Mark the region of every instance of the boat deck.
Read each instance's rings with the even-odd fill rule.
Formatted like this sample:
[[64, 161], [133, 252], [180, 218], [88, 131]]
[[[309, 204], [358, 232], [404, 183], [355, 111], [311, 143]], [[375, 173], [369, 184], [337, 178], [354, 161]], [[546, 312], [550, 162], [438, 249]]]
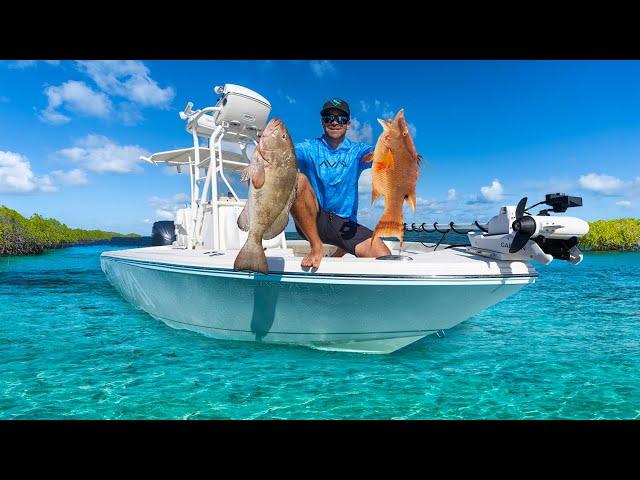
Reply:
[[[301, 240], [287, 242], [288, 249], [267, 249], [265, 253], [268, 261], [270, 274], [292, 274], [308, 276], [326, 276], [418, 278], [498, 278], [537, 277], [536, 270], [526, 261], [500, 261], [469, 253], [465, 247], [444, 248], [442, 244], [437, 251], [416, 242], [405, 242], [402, 255], [412, 258], [407, 261], [360, 258], [347, 254], [342, 257], [325, 257], [318, 269], [303, 269], [300, 264], [301, 257], [308, 252], [308, 242]], [[224, 254], [216, 253], [209, 249], [177, 249], [170, 246], [159, 246], [107, 252], [103, 253], [103, 257], [138, 263], [173, 266], [195, 267], [214, 270], [218, 272], [233, 272], [233, 266], [238, 250], [227, 250]], [[398, 253], [397, 242], [386, 242], [394, 254]], [[326, 246], [326, 254], [332, 254], [336, 247]], [[234, 272], [235, 274], [252, 275], [262, 275], [246, 272]]]

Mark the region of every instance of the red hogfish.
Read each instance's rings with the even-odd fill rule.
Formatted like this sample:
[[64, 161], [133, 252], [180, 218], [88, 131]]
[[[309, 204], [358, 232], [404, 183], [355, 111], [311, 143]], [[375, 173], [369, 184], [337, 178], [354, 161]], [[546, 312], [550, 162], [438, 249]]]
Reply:
[[402, 108], [393, 120], [377, 120], [384, 129], [377, 141], [373, 155], [369, 161], [373, 161], [372, 170], [372, 204], [379, 196], [384, 195], [384, 211], [375, 228], [372, 239], [382, 236], [390, 236], [397, 237], [402, 244], [404, 231], [403, 218], [403, 207], [405, 200], [415, 212], [416, 204], [416, 186], [418, 175], [418, 168], [421, 158], [418, 154], [405, 119]]

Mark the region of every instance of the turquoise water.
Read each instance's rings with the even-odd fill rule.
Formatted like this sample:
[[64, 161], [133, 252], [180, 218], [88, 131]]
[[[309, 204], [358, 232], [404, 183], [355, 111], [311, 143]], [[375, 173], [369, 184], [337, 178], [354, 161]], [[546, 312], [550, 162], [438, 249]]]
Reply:
[[[383, 356], [322, 352], [305, 348], [216, 340], [191, 332], [174, 330], [126, 303], [107, 282], [99, 266], [99, 253], [116, 248], [102, 245], [63, 249], [34, 257], [0, 258], [0, 419], [633, 419], [640, 415], [640, 253], [588, 254], [578, 267], [557, 261], [539, 268], [538, 282], [447, 332], [445, 338], [428, 337], [394, 354]], [[429, 306], [416, 304], [416, 310]]]

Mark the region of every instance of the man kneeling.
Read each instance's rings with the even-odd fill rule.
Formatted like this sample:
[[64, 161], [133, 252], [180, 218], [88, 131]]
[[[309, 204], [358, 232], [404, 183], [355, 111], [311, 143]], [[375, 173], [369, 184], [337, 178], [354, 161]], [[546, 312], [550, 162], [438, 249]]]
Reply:
[[298, 233], [311, 243], [311, 252], [300, 262], [303, 267], [318, 268], [324, 255], [323, 243], [329, 244], [339, 247], [333, 256], [338, 257], [348, 253], [360, 257], [376, 257], [392, 253], [379, 237], [371, 242], [373, 232], [366, 227], [357, 223], [358, 193], [358, 179], [363, 170], [372, 166], [371, 162], [364, 161], [372, 155], [374, 148], [368, 144], [353, 142], [346, 138], [347, 129], [351, 126], [349, 105], [343, 100], [334, 98], [324, 103], [321, 113], [321, 122], [324, 132], [323, 136], [295, 145], [296, 159], [299, 167], [297, 193], [296, 199], [291, 209]]

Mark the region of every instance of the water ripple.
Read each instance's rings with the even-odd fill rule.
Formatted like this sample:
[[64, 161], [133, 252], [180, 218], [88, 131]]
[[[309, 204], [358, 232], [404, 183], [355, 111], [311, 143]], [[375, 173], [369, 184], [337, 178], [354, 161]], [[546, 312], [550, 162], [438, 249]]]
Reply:
[[326, 419], [639, 419], [640, 415], [640, 289], [640, 253], [587, 254], [583, 263], [575, 267], [559, 262], [540, 268], [538, 282], [447, 332], [445, 338], [428, 337], [388, 357], [314, 351], [306, 348], [214, 340], [192, 332], [172, 329], [127, 304], [108, 284], [99, 267], [99, 253], [113, 247], [93, 246], [64, 249], [39, 256], [0, 260], [0, 419], [23, 419]]

